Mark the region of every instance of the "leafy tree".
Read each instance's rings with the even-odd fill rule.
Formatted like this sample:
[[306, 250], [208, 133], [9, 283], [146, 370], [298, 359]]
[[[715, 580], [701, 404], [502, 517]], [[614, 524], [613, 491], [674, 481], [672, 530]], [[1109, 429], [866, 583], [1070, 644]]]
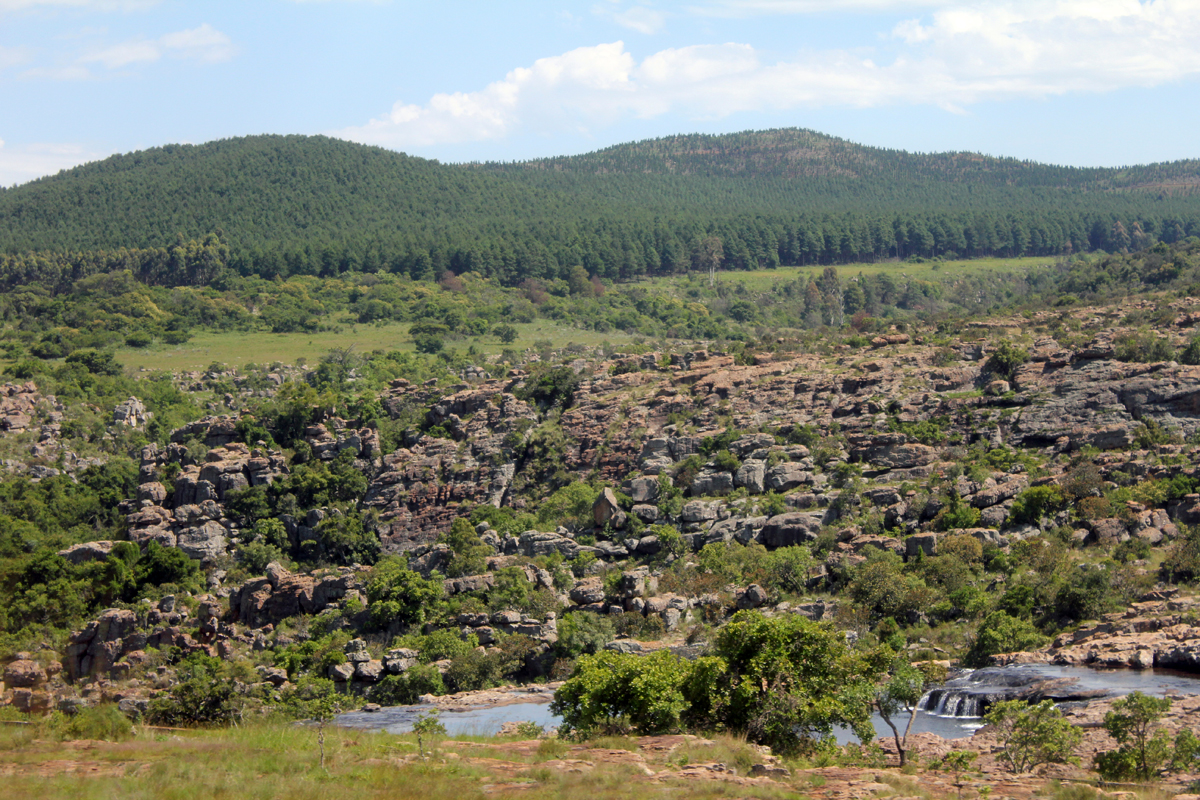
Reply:
[[1063, 509], [1067, 505], [1067, 500], [1062, 490], [1056, 486], [1034, 486], [1023, 491], [1014, 499], [1010, 514], [1011, 521], [1018, 524], [1031, 523], [1037, 523], [1042, 517], [1052, 515]]
[[[925, 675], [906, 661], [900, 658], [893, 666], [885, 682], [876, 687], [872, 701], [875, 708], [893, 733], [901, 767], [905, 766], [907, 751], [906, 746], [907, 738], [916, 717], [917, 705], [925, 690]], [[905, 711], [909, 714], [909, 720], [902, 737], [892, 718]]]
[[963, 659], [964, 666], [977, 667], [986, 666], [989, 662], [989, 657], [995, 654], [1028, 650], [1041, 646], [1046, 640], [1028, 620], [1013, 617], [1004, 611], [995, 611], [987, 616], [977, 631], [974, 642]]
[[516, 390], [515, 394], [522, 400], [535, 403], [544, 410], [556, 407], [567, 409], [573, 402], [574, 394], [582, 379], [574, 370], [567, 366], [559, 366], [538, 370], [526, 380], [525, 385]]
[[577, 662], [573, 674], [556, 692], [550, 709], [563, 717], [562, 735], [583, 738], [623, 726], [645, 736], [679, 729], [681, 715], [688, 705], [683, 694], [683, 686], [689, 666], [667, 650], [658, 650], [646, 657], [607, 651], [582, 656]]
[[246, 699], [239, 694], [234, 682], [225, 672], [225, 668], [219, 659], [201, 654], [192, 654], [181, 663], [176, 671], [182, 679], [165, 695], [151, 700], [146, 719], [154, 724], [171, 725], [229, 725], [241, 719]]
[[572, 658], [587, 654], [594, 654], [602, 650], [604, 646], [615, 638], [615, 629], [608, 617], [586, 612], [578, 612], [565, 615], [558, 625], [558, 640], [555, 647], [563, 657]]
[[443, 587], [440, 581], [435, 579], [427, 580], [408, 568], [406, 560], [391, 555], [377, 563], [367, 583], [367, 598], [372, 624], [379, 629], [385, 629], [392, 625], [407, 626], [424, 620], [432, 605], [443, 596]]
[[1002, 749], [1001, 757], [1013, 772], [1024, 773], [1043, 763], [1066, 763], [1072, 760], [1074, 748], [1083, 741], [1082, 731], [1065, 718], [1050, 699], [1031, 707], [1019, 699], [994, 703], [985, 715], [986, 722], [995, 728]]
[[869, 712], [876, 681], [888, 666], [879, 653], [851, 651], [840, 631], [796, 615], [768, 619], [757, 612], [741, 611], [717, 633], [712, 652], [726, 664], [717, 680], [713, 716], [733, 730], [745, 730], [751, 739], [781, 752], [793, 752], [831, 735], [834, 725], [850, 726], [864, 742], [874, 738]]
[[1015, 374], [1017, 368], [1029, 360], [1029, 355], [1027, 350], [1007, 339], [1003, 339], [997, 346], [986, 363], [986, 368], [995, 375], [1006, 380], [1011, 380]]
[[1111, 710], [1105, 715], [1104, 728], [1119, 745], [1118, 749], [1097, 754], [1096, 765], [1102, 777], [1108, 780], [1136, 779], [1149, 780], [1154, 779], [1170, 758], [1170, 739], [1164, 730], [1153, 731], [1154, 726], [1171, 707], [1171, 700], [1167, 698], [1155, 698], [1136, 691], [1114, 702]]
[[518, 330], [512, 325], [505, 323], [496, 326], [493, 330], [493, 334], [499, 338], [502, 343], [507, 345], [515, 342], [518, 337]]
[[486, 568], [486, 558], [493, 551], [488, 545], [484, 544], [467, 518], [459, 517], [454, 520], [448, 533], [441, 536], [439, 541], [449, 545], [454, 554], [447, 568], [447, 577], [456, 577], [482, 574]]

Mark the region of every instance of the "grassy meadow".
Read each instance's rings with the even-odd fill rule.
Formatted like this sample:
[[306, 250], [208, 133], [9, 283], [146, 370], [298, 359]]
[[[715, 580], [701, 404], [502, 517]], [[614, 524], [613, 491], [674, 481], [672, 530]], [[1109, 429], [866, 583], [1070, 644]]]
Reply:
[[[184, 345], [155, 344], [144, 348], [121, 347], [117, 351], [117, 359], [130, 370], [151, 372], [200, 370], [215, 362], [237, 367], [247, 364], [297, 363], [301, 358], [312, 365], [332, 349], [351, 347], [360, 354], [375, 350], [410, 351], [414, 348], [407, 323], [361, 324], [345, 321], [329, 330], [313, 333], [229, 332], [199, 331]], [[533, 347], [536, 341], [549, 341], [557, 348], [573, 343], [589, 346], [608, 344], [619, 347], [631, 342], [636, 336], [617, 330], [601, 333], [543, 319], [530, 323], [515, 323], [519, 338], [509, 346], [490, 334], [447, 341], [446, 347], [462, 350], [472, 346], [485, 355], [495, 355], [508, 348], [520, 350]], [[971, 271], [1014, 272], [1054, 263], [1052, 258], [1031, 258], [849, 264], [835, 267], [844, 281], [858, 275], [887, 273], [923, 280], [947, 280]], [[766, 292], [776, 285], [809, 276], [818, 276], [825, 267], [810, 266], [717, 273], [718, 294], [742, 285], [748, 292]], [[697, 288], [709, 293], [707, 274], [691, 274], [659, 277], [617, 286], [616, 291], [631, 288], [694, 300]]]
[[[276, 362], [295, 364], [302, 358], [311, 365], [335, 348], [353, 347], [356, 353], [368, 353], [374, 350], [395, 351], [412, 351], [414, 347], [406, 322], [382, 325], [345, 323], [334, 330], [314, 333], [219, 332], [199, 331], [186, 344], [174, 346], [159, 343], [145, 348], [120, 347], [116, 353], [117, 360], [134, 371], [179, 371], [202, 370], [214, 362], [239, 367], [248, 363], [265, 364]], [[492, 335], [446, 340], [447, 349], [464, 350], [470, 346], [487, 355], [497, 354], [507, 348], [521, 350], [533, 347], [536, 341], [548, 340], [558, 347], [573, 343], [596, 347], [606, 342], [616, 346], [631, 342], [634, 336], [620, 331], [603, 333], [566, 326], [553, 321], [540, 319], [532, 323], [517, 323], [518, 339], [508, 346]]]

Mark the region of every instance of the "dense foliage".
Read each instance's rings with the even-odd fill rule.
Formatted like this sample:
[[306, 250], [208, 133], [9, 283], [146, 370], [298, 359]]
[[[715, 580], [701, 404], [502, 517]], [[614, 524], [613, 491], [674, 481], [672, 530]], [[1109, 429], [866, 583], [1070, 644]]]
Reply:
[[[1195, 161], [1119, 170], [1063, 168], [969, 154], [920, 155], [863, 147], [808, 131], [781, 130], [716, 136], [677, 137], [624, 145], [588, 155], [515, 164], [449, 165], [323, 137], [265, 136], [154, 148], [75, 168], [0, 194], [0, 284], [13, 285], [37, 275], [59, 282], [95, 272], [126, 268], [153, 284], [204, 286], [224, 264], [241, 275], [275, 276], [389, 272], [429, 279], [472, 271], [513, 285], [527, 279], [565, 279], [581, 264], [587, 274], [615, 280], [698, 269], [841, 263], [895, 257], [1057, 255], [1097, 250], [1124, 251], [1200, 233], [1200, 199], [1173, 186], [1196, 173]], [[177, 235], [198, 240], [221, 230], [230, 246], [185, 244]], [[63, 252], [104, 249], [103, 257], [78, 260]]]

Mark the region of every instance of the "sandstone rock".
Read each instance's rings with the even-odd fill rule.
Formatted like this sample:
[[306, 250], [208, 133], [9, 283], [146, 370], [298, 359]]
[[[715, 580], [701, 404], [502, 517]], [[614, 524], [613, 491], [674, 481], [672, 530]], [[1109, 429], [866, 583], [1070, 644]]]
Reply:
[[576, 582], [570, 593], [571, 601], [579, 605], [603, 602], [605, 595], [603, 581], [598, 577], [590, 577]]
[[714, 520], [718, 517], [717, 504], [715, 503], [698, 500], [693, 500], [683, 505], [681, 512], [681, 519], [686, 523], [697, 523]]
[[3, 674], [4, 686], [16, 688], [33, 688], [46, 682], [47, 674], [40, 664], [31, 660], [16, 660], [7, 665]]
[[694, 478], [690, 488], [691, 495], [699, 497], [728, 494], [734, 487], [734, 479], [731, 473], [717, 470], [705, 469]]
[[756, 584], [752, 584], [737, 596], [736, 604], [739, 609], [751, 609], [758, 608], [766, 604], [770, 597], [764, 588]]
[[328, 669], [328, 677], [332, 680], [339, 683], [349, 682], [354, 676], [355, 670], [355, 665], [351, 663], [344, 663], [342, 664], [331, 665]]
[[94, 561], [104, 561], [117, 543], [112, 541], [93, 541], [74, 545], [64, 550], [60, 550], [57, 554], [69, 562], [76, 565]]
[[659, 490], [658, 479], [650, 477], [637, 477], [631, 483], [631, 487], [630, 496], [633, 503], [638, 504], [652, 503], [658, 498]]
[[744, 487], [752, 494], [761, 494], [765, 489], [766, 462], [759, 460], [748, 460], [739, 467], [734, 476], [734, 484], [739, 487]]
[[766, 471], [764, 485], [767, 490], [779, 492], [784, 492], [805, 484], [813, 484], [813, 475], [800, 464], [792, 462], [783, 462]]
[[776, 548], [805, 543], [816, 539], [823, 524], [823, 514], [816, 512], [790, 512], [769, 518], [762, 530], [763, 543], [768, 547]]

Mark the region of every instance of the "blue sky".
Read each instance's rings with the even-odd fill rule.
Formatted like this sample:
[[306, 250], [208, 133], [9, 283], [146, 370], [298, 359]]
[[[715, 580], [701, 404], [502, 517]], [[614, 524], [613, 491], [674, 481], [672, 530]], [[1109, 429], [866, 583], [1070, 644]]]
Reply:
[[261, 133], [327, 134], [445, 161], [502, 160], [584, 152], [621, 142], [682, 132], [723, 132], [774, 127], [806, 127], [870, 145], [916, 151], [966, 150], [1063, 164], [1109, 166], [1200, 157], [1200, 0], [981, 0], [967, 3], [917, 0], [598, 0], [590, 2], [410, 2], [400, 0], [0, 0], [0, 184], [12, 185], [117, 152]]

